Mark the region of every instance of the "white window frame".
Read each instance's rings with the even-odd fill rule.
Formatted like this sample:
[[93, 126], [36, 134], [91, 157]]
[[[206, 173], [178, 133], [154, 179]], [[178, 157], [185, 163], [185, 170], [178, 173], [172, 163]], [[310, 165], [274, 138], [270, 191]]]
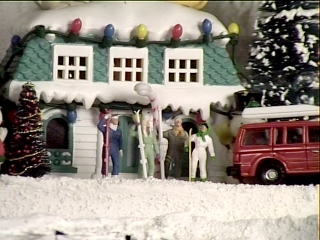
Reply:
[[[84, 45], [56, 44], [53, 46], [53, 80], [55, 81], [68, 82], [75, 81], [83, 83], [93, 82], [93, 46]], [[86, 71], [86, 78], [84, 79], [77, 78], [73, 79], [68, 79], [68, 74], [69, 70], [75, 71], [75, 76], [79, 76], [79, 71]], [[87, 59], [86, 66], [80, 66], [80, 57], [84, 57]], [[58, 65], [58, 57], [64, 57], [64, 65]], [[69, 57], [74, 57], [75, 65], [69, 66]], [[58, 70], [63, 70], [64, 74], [63, 78], [58, 78]]]
[[[109, 49], [109, 62], [108, 66], [109, 84], [135, 84], [141, 82], [148, 83], [148, 48], [125, 47], [120, 47], [116, 46]], [[121, 58], [121, 67], [114, 67], [114, 58]], [[125, 81], [125, 72], [131, 72], [132, 81]], [[114, 72], [121, 72], [120, 77], [120, 81], [113, 80]], [[125, 59], [132, 59], [133, 61], [131, 62], [132, 66], [127, 68], [125, 65]], [[142, 59], [142, 64], [140, 69], [136, 65], [136, 59]], [[136, 73], [141, 71], [141, 81], [136, 81]]]
[[[167, 86], [175, 86], [179, 87], [183, 86], [194, 86], [203, 85], [203, 48], [166, 48], [164, 52], [164, 84]], [[198, 60], [198, 65], [196, 69], [190, 69], [190, 60]], [[179, 73], [186, 73], [186, 82], [179, 82]], [[197, 73], [197, 82], [190, 82], [190, 73]], [[186, 67], [182, 69], [178, 67], [179, 60], [186, 60]], [[174, 69], [169, 68], [169, 60], [173, 60], [176, 61]], [[175, 82], [169, 82], [169, 73], [173, 73], [175, 77]]]

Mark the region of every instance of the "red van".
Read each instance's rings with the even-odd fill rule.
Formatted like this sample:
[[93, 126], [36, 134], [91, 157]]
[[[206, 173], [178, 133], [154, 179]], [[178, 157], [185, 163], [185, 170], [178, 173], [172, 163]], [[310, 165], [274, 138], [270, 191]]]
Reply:
[[286, 175], [302, 175], [319, 174], [319, 152], [320, 148], [319, 135], [320, 125], [319, 121], [281, 121], [277, 122], [256, 123], [243, 125], [239, 130], [234, 146], [233, 154], [233, 166], [227, 167], [227, 175], [232, 176], [241, 182], [245, 182], [246, 179], [255, 179], [256, 183], [269, 184], [279, 184], [284, 183]]

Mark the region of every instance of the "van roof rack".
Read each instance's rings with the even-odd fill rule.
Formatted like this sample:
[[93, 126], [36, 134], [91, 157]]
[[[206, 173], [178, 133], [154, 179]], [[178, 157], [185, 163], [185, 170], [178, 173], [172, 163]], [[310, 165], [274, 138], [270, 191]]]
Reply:
[[276, 119], [285, 118], [305, 117], [312, 116], [320, 116], [320, 114], [319, 110], [320, 110], [319, 106], [304, 104], [299, 104], [299, 105], [277, 106], [263, 107], [259, 107], [245, 108], [242, 113], [242, 117], [250, 119], [263, 119], [278, 118]]

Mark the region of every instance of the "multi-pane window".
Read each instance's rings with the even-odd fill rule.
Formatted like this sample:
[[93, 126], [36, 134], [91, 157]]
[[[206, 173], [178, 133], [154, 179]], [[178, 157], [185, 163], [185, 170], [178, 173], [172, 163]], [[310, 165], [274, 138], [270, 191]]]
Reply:
[[53, 77], [56, 80], [71, 80], [88, 81], [92, 81], [93, 61], [93, 50], [91, 46], [77, 45], [63, 45], [58, 44], [54, 46], [54, 61], [53, 66], [54, 70]]
[[283, 128], [275, 128], [275, 143], [278, 144], [283, 144]]
[[247, 146], [248, 145], [268, 145], [270, 140], [270, 129], [266, 128], [268, 129], [247, 129], [245, 133], [245, 136], [243, 141], [243, 145]]
[[301, 127], [289, 127], [291, 128], [287, 128], [287, 142], [288, 144], [301, 143], [303, 142], [303, 128]]
[[203, 49], [189, 49], [185, 48], [179, 49], [169, 49], [169, 48], [165, 50], [164, 61], [164, 74], [165, 84], [188, 83], [197, 83], [203, 84]]
[[320, 130], [319, 126], [315, 126], [311, 127], [308, 127], [308, 130], [309, 142], [318, 143], [320, 142], [320, 138], [319, 134]]
[[109, 83], [124, 82], [147, 82], [148, 64], [148, 49], [146, 48], [121, 47], [120, 47], [111, 47], [109, 54]]

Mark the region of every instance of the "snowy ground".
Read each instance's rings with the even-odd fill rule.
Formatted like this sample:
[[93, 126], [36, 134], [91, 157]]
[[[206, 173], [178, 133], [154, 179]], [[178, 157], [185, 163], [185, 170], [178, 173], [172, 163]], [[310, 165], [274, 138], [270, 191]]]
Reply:
[[[57, 178], [49, 176], [39, 179], [16, 177], [0, 176], [0, 240], [65, 240], [69, 239], [94, 240], [111, 240], [125, 239], [125, 235], [131, 235], [131, 239], [144, 240], [165, 240], [202, 240], [221, 239], [226, 240], [245, 239], [318, 240], [318, 221], [319, 185], [299, 186], [281, 186], [239, 185], [205, 182], [192, 182], [172, 180], [144, 179], [98, 179], [94, 180], [74, 179], [65, 177]], [[64, 232], [67, 236], [55, 236], [55, 230]]]

